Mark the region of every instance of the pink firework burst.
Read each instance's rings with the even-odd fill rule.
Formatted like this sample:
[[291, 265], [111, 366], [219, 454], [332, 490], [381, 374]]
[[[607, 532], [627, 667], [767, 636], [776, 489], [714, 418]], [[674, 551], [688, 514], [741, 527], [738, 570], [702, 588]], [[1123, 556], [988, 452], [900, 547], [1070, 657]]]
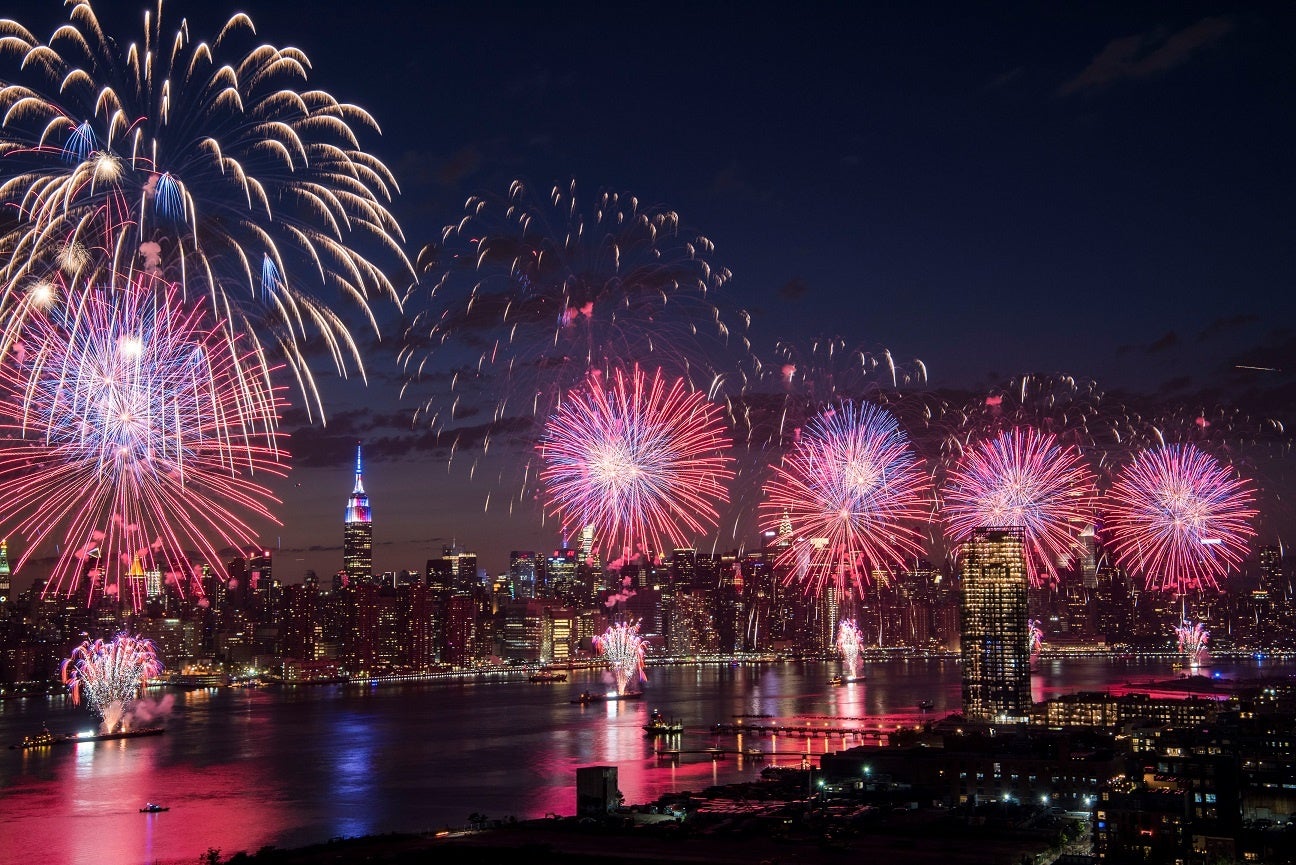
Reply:
[[784, 534], [789, 526], [793, 534], [786, 549], [775, 563], [786, 571], [788, 583], [800, 583], [806, 592], [820, 593], [831, 583], [844, 594], [863, 593], [874, 571], [893, 572], [923, 554], [921, 536], [915, 524], [931, 515], [931, 479], [893, 415], [875, 405], [846, 402], [824, 411], [808, 425], [795, 447], [765, 485], [760, 511], [761, 529]]
[[1248, 553], [1250, 540], [1255, 534], [1250, 522], [1257, 514], [1252, 484], [1221, 465], [1216, 459], [1190, 444], [1171, 444], [1144, 451], [1120, 471], [1107, 495], [1104, 531], [1117, 561], [1130, 572], [1143, 576], [1148, 589], [1179, 592], [1202, 587], [1218, 588], [1218, 580], [1240, 564]]
[[1057, 581], [1057, 565], [1073, 555], [1077, 532], [1092, 522], [1096, 494], [1095, 477], [1075, 448], [1060, 445], [1054, 436], [1027, 427], [1004, 431], [966, 451], [950, 472], [942, 496], [942, 516], [948, 539], [953, 544], [961, 544], [979, 527], [1015, 527], [1024, 529], [1027, 572], [1033, 586]]
[[605, 633], [594, 637], [594, 646], [607, 662], [616, 684], [616, 694], [620, 695], [629, 694], [632, 682], [646, 682], [644, 663], [646, 646], [643, 638], [639, 635], [640, 621], [630, 623], [620, 623], [609, 627]]
[[1173, 629], [1176, 636], [1179, 651], [1190, 657], [1193, 662], [1197, 662], [1205, 652], [1209, 639], [1209, 632], [1205, 627], [1204, 623], [1185, 620]]
[[681, 378], [668, 383], [659, 370], [649, 377], [637, 365], [629, 372], [615, 370], [609, 382], [598, 372], [589, 373], [583, 386], [572, 391], [547, 423], [538, 449], [545, 466], [539, 475], [548, 495], [548, 508], [561, 519], [565, 530], [593, 525], [596, 536], [608, 542], [612, 559], [635, 557], [663, 549], [663, 541], [678, 545], [714, 529], [718, 522], [717, 503], [728, 502], [727, 482], [733, 477], [721, 410], [698, 392], [690, 392]]
[[145, 573], [155, 570], [180, 593], [201, 590], [194, 578], [195, 561], [220, 568], [219, 548], [254, 543], [257, 534], [243, 520], [249, 514], [274, 522], [268, 507], [276, 498], [252, 478], [258, 472], [281, 476], [285, 471], [274, 431], [280, 398], [259, 372], [260, 360], [243, 353], [198, 303], [184, 301], [178, 288], [140, 276], [126, 292], [93, 287], [51, 296], [32, 314], [0, 366], [0, 500], [8, 504], [0, 529], [19, 533], [28, 544], [18, 567], [39, 549], [60, 548], [45, 591], [71, 594], [84, 585], [88, 600], [98, 591], [139, 602]]

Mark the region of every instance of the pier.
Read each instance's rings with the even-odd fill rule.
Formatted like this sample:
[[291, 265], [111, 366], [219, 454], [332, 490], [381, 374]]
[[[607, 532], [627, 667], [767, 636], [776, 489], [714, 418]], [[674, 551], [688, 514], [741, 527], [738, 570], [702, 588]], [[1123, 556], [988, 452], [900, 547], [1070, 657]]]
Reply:
[[712, 747], [700, 749], [660, 749], [655, 751], [655, 756], [659, 761], [668, 762], [678, 762], [683, 755], [695, 755], [706, 756], [713, 760], [725, 759], [730, 756], [735, 756], [755, 761], [764, 761], [768, 755], [763, 750], [757, 749], [750, 749]]

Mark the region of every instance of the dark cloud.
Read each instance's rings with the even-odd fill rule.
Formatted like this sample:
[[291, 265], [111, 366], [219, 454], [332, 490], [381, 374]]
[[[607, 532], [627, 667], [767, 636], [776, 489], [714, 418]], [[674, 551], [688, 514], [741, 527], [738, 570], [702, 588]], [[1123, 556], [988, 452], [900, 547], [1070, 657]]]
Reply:
[[349, 421], [359, 414], [373, 419], [364, 430], [352, 422], [346, 432], [338, 432], [331, 427], [305, 426], [292, 433], [289, 444], [293, 465], [306, 468], [343, 466], [352, 458], [357, 440], [363, 445], [365, 460], [371, 463], [414, 459], [429, 455], [439, 459], [447, 458], [452, 452], [478, 449], [489, 439], [495, 445], [513, 446], [531, 440], [536, 421], [531, 417], [508, 417], [479, 424], [443, 429], [410, 429], [407, 417], [403, 414], [373, 415], [363, 412], [346, 412]]
[[710, 185], [710, 192], [717, 197], [731, 201], [751, 203], [763, 203], [769, 198], [768, 194], [757, 187], [753, 182], [749, 180], [740, 164], [736, 162], [731, 162], [715, 174]]
[[1260, 321], [1260, 317], [1253, 314], [1239, 314], [1237, 315], [1216, 318], [1200, 331], [1198, 335], [1198, 340], [1206, 340]]
[[1233, 29], [1235, 23], [1228, 17], [1206, 17], [1191, 25], [1168, 35], [1157, 31], [1140, 35], [1122, 37], [1111, 40], [1080, 74], [1065, 83], [1058, 89], [1058, 95], [1064, 96], [1086, 91], [1099, 90], [1122, 80], [1139, 80], [1163, 74], [1186, 63], [1197, 51], [1218, 41]]
[[442, 162], [437, 172], [437, 180], [444, 186], [457, 187], [478, 171], [483, 161], [483, 156], [480, 150], [474, 145], [469, 145], [459, 149]]
[[1117, 347], [1116, 351], [1117, 355], [1126, 355], [1135, 353], [1151, 355], [1167, 351], [1179, 345], [1181, 341], [1175, 331], [1168, 331], [1156, 340], [1146, 344], [1124, 344]]
[[1173, 331], [1169, 331], [1150, 344], [1146, 349], [1149, 354], [1159, 353], [1176, 347], [1180, 341], [1178, 335]]
[[778, 289], [778, 295], [781, 300], [793, 302], [798, 300], [804, 296], [809, 290], [808, 284], [800, 277], [794, 277]]

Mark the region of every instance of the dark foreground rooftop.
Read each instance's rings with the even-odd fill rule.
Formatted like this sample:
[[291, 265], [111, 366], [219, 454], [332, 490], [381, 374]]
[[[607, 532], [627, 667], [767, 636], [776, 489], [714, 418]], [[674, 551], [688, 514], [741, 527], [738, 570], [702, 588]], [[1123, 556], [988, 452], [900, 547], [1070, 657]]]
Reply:
[[984, 865], [1014, 865], [1049, 846], [1035, 839], [1009, 838], [971, 826], [968, 831], [950, 835], [922, 832], [833, 837], [821, 830], [808, 829], [772, 838], [763, 827], [731, 825], [720, 831], [694, 831], [675, 823], [646, 826], [583, 824], [572, 819], [521, 822], [490, 830], [442, 835], [392, 835], [342, 839], [295, 850], [263, 849], [254, 854], [240, 854], [220, 860], [233, 865], [310, 865], [365, 863], [373, 865], [422, 865], [432, 860], [441, 865], [474, 865], [478, 863], [514, 861], [528, 865], [652, 865], [656, 863], [696, 863], [758, 865], [812, 865], [858, 861], [863, 857], [884, 857], [889, 865]]

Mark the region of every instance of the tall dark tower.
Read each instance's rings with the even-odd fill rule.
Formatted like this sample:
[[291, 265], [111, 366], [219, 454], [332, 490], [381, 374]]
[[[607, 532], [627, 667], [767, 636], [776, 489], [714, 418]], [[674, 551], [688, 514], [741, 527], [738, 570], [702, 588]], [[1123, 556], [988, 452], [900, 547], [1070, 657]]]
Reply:
[[372, 532], [371, 511], [368, 497], [364, 491], [362, 477], [361, 447], [357, 442], [354, 488], [346, 507], [344, 523], [343, 567], [351, 586], [372, 582], [373, 576], [372, 553]]
[[1030, 719], [1030, 647], [1027, 605], [1027, 578], [1024, 555], [1024, 531], [1019, 528], [979, 528], [962, 547], [962, 661], [964, 714], [971, 719], [1001, 722], [1024, 722]]
[[0, 539], [0, 604], [4, 604], [9, 598], [11, 591], [11, 568], [8, 560], [7, 547], [7, 539]]

